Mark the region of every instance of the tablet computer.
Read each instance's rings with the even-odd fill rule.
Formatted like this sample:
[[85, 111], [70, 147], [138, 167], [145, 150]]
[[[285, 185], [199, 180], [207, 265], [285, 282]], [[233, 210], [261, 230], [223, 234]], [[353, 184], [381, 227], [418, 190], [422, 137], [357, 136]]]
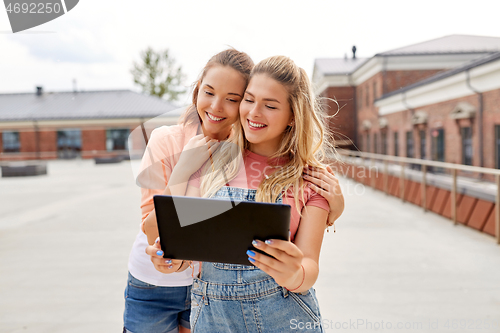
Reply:
[[155, 195], [154, 200], [161, 245], [165, 258], [250, 265], [246, 251], [250, 249], [254, 251], [262, 252], [252, 246], [252, 240], [258, 239], [263, 241], [267, 239], [277, 239], [288, 240], [290, 224], [290, 206], [283, 204], [240, 201], [231, 201], [216, 199]]

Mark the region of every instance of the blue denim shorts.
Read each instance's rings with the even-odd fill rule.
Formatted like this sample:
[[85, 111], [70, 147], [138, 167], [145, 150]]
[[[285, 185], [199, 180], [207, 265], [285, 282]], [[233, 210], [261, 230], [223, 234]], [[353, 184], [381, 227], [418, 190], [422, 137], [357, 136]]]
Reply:
[[193, 333], [202, 332], [256, 332], [277, 333], [297, 331], [304, 332], [323, 332], [318, 302], [313, 288], [305, 292], [297, 293], [290, 292], [276, 283], [272, 277], [254, 266], [239, 265], [218, 263], [203, 263], [201, 274], [199, 278], [195, 278], [192, 291], [192, 306], [191, 325]]
[[137, 333], [163, 333], [178, 332], [179, 325], [190, 329], [191, 288], [191, 286], [167, 287], [151, 285], [134, 278], [129, 272], [127, 285], [125, 292], [124, 332]]

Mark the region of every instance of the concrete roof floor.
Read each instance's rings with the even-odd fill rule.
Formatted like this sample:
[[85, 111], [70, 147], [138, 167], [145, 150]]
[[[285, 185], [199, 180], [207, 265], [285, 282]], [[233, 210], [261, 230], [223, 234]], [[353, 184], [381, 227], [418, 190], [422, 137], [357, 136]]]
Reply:
[[[0, 178], [0, 333], [29, 332], [120, 332], [122, 328], [123, 294], [126, 282], [128, 256], [139, 226], [140, 214], [139, 206], [140, 194], [133, 180], [131, 162], [95, 166], [93, 160], [49, 161], [47, 176], [19, 178]], [[336, 230], [325, 234], [320, 264], [320, 274], [315, 287], [319, 298], [325, 332], [387, 331], [396, 332], [500, 332], [500, 248], [492, 237], [460, 225], [456, 226], [446, 219], [394, 198], [346, 179], [341, 180], [346, 199], [346, 210], [336, 224]]]

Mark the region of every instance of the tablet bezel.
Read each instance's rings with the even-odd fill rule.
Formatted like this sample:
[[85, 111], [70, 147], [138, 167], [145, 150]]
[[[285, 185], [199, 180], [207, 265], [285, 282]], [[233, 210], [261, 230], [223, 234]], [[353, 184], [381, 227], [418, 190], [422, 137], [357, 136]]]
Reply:
[[250, 265], [246, 251], [250, 250], [262, 252], [252, 246], [252, 240], [280, 239], [285, 240], [289, 239], [291, 209], [290, 205], [275, 203], [266, 203], [249, 201], [233, 202], [233, 208], [227, 210], [220, 214], [200, 222], [182, 227], [178, 219], [174, 201], [184, 205], [188, 204], [194, 207], [199, 203], [221, 206], [221, 212], [227, 205], [227, 200], [161, 195], [155, 195], [153, 199], [155, 207], [158, 227], [164, 258], [216, 262], [235, 264]]

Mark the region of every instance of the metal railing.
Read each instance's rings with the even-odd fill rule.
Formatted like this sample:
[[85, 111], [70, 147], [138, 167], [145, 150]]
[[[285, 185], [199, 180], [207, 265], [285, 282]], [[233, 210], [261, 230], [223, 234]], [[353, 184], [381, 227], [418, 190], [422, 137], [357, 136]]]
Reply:
[[[388, 170], [389, 162], [400, 166], [401, 170], [399, 178], [399, 182], [400, 198], [405, 202], [405, 166], [411, 164], [416, 165], [420, 165], [422, 174], [421, 187], [421, 201], [424, 211], [427, 211], [426, 202], [427, 175], [428, 167], [433, 167], [451, 170], [452, 183], [451, 188], [451, 213], [454, 224], [457, 225], [457, 171], [471, 172], [475, 173], [493, 175], [495, 176], [496, 189], [494, 213], [495, 215], [495, 235], [497, 244], [500, 244], [500, 170], [496, 169], [472, 166], [434, 161], [403, 157], [385, 155], [363, 152], [340, 149], [336, 151], [344, 158], [359, 158], [363, 161], [362, 165], [364, 168], [366, 159], [373, 167], [376, 161], [382, 162], [384, 166], [383, 178], [383, 184], [384, 192], [388, 194], [388, 178], [389, 174]], [[375, 187], [374, 179], [371, 179], [371, 187]]]

